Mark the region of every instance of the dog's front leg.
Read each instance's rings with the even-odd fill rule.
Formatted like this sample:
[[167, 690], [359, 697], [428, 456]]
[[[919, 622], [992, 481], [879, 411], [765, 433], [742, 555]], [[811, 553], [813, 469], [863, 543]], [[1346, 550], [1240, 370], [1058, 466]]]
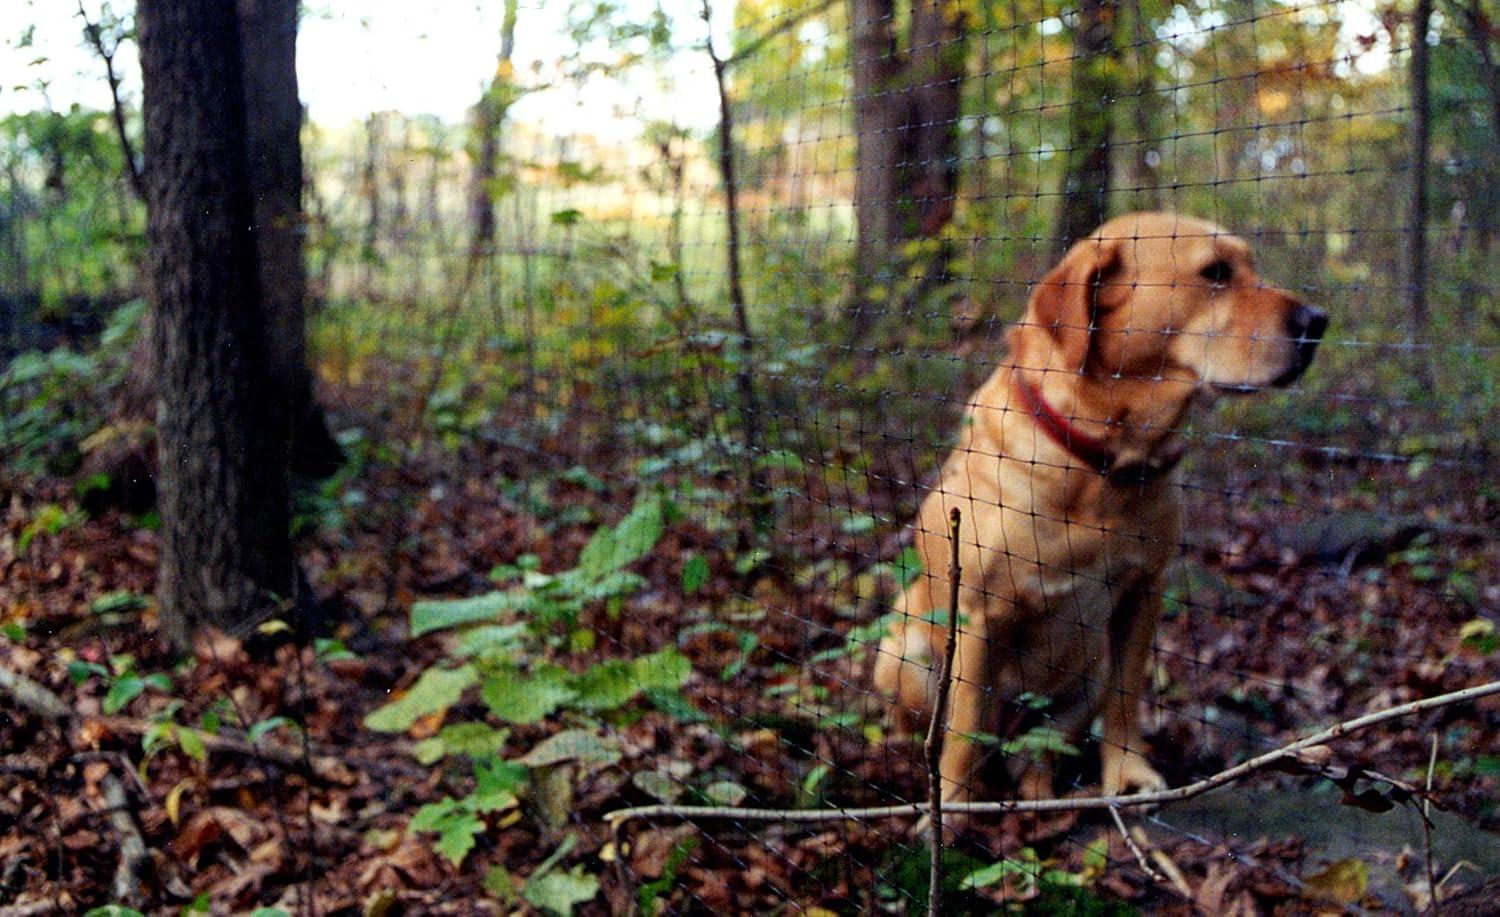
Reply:
[[973, 797], [972, 787], [981, 757], [977, 737], [992, 730], [987, 711], [991, 687], [989, 655], [990, 649], [985, 617], [979, 610], [962, 611], [953, 667], [949, 682], [949, 714], [947, 723], [938, 725], [944, 737], [940, 766], [944, 801], [965, 801]]
[[1149, 792], [1167, 788], [1165, 780], [1147, 761], [1139, 724], [1139, 705], [1145, 694], [1146, 670], [1155, 631], [1162, 609], [1162, 580], [1155, 577], [1126, 593], [1116, 608], [1110, 623], [1110, 667], [1103, 709], [1104, 732], [1101, 750], [1101, 782], [1103, 795], [1116, 795], [1126, 792]]

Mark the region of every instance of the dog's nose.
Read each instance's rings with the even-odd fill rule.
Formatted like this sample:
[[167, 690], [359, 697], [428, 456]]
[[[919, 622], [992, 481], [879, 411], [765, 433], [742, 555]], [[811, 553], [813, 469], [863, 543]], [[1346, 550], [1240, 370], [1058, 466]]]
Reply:
[[1298, 340], [1300, 345], [1313, 344], [1320, 340], [1328, 325], [1329, 319], [1328, 314], [1323, 310], [1298, 303], [1292, 311], [1288, 320], [1288, 329], [1290, 336]]
[[1271, 384], [1278, 386], [1288, 386], [1303, 373], [1311, 363], [1319, 343], [1329, 323], [1328, 315], [1325, 311], [1297, 302], [1287, 317], [1287, 334], [1296, 345], [1296, 357], [1284, 373]]

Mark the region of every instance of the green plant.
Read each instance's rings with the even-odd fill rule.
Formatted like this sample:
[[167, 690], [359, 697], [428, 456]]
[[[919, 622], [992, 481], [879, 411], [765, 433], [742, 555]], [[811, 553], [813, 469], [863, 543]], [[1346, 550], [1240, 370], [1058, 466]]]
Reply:
[[647, 917], [653, 917], [661, 912], [661, 899], [670, 894], [676, 883], [679, 869], [685, 864], [698, 844], [697, 838], [688, 838], [675, 845], [664, 861], [660, 877], [642, 885], [638, 891], [637, 899], [640, 912]]
[[[411, 633], [415, 637], [440, 631], [458, 630], [446, 658], [422, 672], [407, 693], [367, 715], [365, 725], [375, 731], [402, 732], [424, 717], [445, 713], [474, 690], [487, 711], [486, 721], [451, 722], [413, 749], [417, 759], [428, 765], [452, 757], [469, 759], [472, 773], [465, 790], [422, 807], [411, 820], [410, 829], [437, 834], [435, 850], [456, 865], [461, 864], [486, 828], [486, 818], [515, 808], [522, 794], [530, 794], [544, 814], [559, 807], [551, 796], [571, 794], [566, 778], [614, 764], [622, 757], [612, 726], [633, 716], [628, 707], [642, 695], [665, 708], [681, 701], [678, 691], [692, 673], [689, 660], [673, 648], [632, 659], [609, 659], [582, 666], [566, 664], [572, 655], [594, 646], [593, 633], [578, 626], [581, 612], [590, 605], [602, 604], [608, 613], [617, 613], [621, 601], [645, 585], [645, 579], [624, 569], [647, 554], [661, 537], [667, 510], [661, 497], [643, 496], [617, 525], [599, 528], [583, 550], [575, 567], [555, 574], [541, 573], [534, 557], [524, 557], [491, 573], [508, 588], [468, 599], [420, 602], [411, 609]], [[543, 872], [540, 868], [526, 881], [521, 897], [541, 909], [563, 913], [597, 893], [597, 881], [580, 870]], [[565, 727], [537, 740], [536, 729], [526, 729], [527, 742], [516, 731], [553, 719]], [[495, 889], [513, 889], [512, 883], [494, 880]]]
[[38, 534], [55, 535], [82, 522], [87, 518], [85, 514], [78, 510], [68, 511], [55, 504], [48, 503], [39, 508], [33, 518], [23, 529], [17, 541], [17, 551], [24, 554]]
[[80, 443], [100, 429], [103, 418], [108, 416], [105, 399], [124, 377], [129, 347], [146, 308], [145, 300], [134, 300], [118, 308], [109, 318], [95, 350], [83, 354], [62, 346], [47, 352], [30, 351], [16, 356], [0, 374], [0, 459], [23, 473], [73, 474], [81, 460]]
[[164, 673], [141, 675], [135, 669], [135, 658], [127, 653], [111, 657], [108, 666], [95, 662], [75, 660], [68, 664], [69, 676], [75, 685], [81, 685], [92, 677], [98, 677], [109, 688], [100, 706], [105, 714], [117, 714], [139, 696], [149, 689], [164, 693], [170, 693], [172, 686], [170, 677]]

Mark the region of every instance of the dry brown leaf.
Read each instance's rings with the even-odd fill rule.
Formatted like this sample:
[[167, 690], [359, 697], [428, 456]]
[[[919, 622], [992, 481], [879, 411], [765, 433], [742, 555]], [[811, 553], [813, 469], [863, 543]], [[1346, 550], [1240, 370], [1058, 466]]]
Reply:
[[213, 807], [201, 811], [194, 815], [181, 830], [172, 844], [174, 853], [193, 864], [204, 848], [222, 836], [227, 836], [244, 851], [252, 850], [272, 834], [264, 824], [241, 810], [224, 807]]
[[1200, 884], [1194, 895], [1194, 902], [1205, 914], [1223, 914], [1226, 894], [1236, 877], [1236, 870], [1227, 864], [1216, 862], [1209, 865], [1206, 876]]
[[666, 862], [674, 849], [694, 836], [697, 830], [689, 823], [665, 830], [657, 829], [644, 832], [633, 843], [630, 853], [630, 866], [635, 875], [648, 880], [659, 878], [663, 874]]

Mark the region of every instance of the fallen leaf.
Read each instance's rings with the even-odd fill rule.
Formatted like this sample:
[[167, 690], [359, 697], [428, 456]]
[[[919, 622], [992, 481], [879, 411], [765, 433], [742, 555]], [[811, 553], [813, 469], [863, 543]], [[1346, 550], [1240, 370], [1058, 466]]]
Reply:
[[630, 867], [636, 875], [645, 879], [657, 879], [663, 874], [667, 860], [679, 845], [690, 841], [696, 834], [696, 828], [688, 823], [666, 830], [656, 830], [645, 832], [635, 841], [630, 851]]
[[1303, 877], [1303, 882], [1316, 893], [1331, 900], [1346, 904], [1356, 904], [1365, 896], [1368, 886], [1368, 871], [1366, 865], [1360, 860], [1351, 858], [1338, 861], [1319, 873]]

